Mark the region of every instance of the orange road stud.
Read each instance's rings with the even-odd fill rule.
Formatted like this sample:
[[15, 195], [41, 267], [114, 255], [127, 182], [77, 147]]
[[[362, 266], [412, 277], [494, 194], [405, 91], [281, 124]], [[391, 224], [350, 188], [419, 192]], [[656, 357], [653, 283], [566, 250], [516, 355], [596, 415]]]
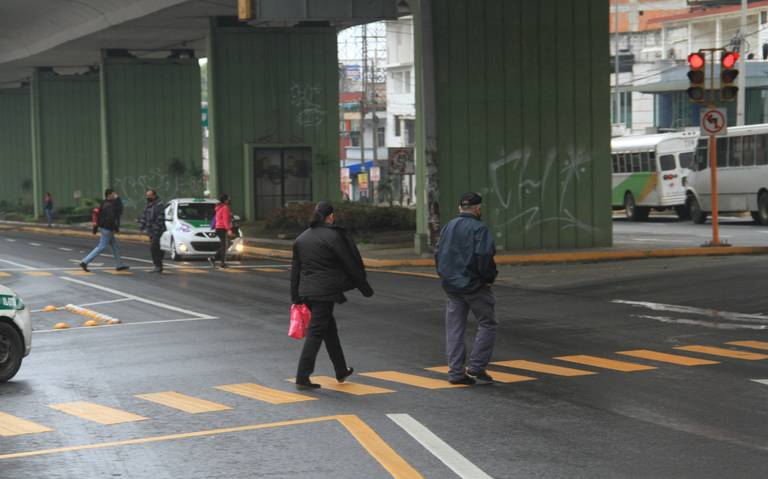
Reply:
[[56, 311], [60, 308], [56, 308], [58, 307], [51, 305], [49, 305], [44, 308], [43, 309], [44, 312], [51, 312]]
[[113, 319], [115, 318], [108, 320], [108, 324], [112, 325], [121, 324], [121, 321], [118, 319]]
[[97, 326], [100, 324], [95, 320], [89, 320], [82, 324], [86, 327], [92, 327]]
[[70, 325], [68, 323], [64, 322], [59, 322], [61, 323], [57, 323], [54, 325], [54, 329], [58, 330], [69, 329], [70, 327]]

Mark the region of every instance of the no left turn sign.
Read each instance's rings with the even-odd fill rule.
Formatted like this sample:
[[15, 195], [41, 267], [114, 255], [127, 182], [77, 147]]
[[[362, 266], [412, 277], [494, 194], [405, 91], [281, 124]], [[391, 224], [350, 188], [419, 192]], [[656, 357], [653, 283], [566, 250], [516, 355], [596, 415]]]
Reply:
[[727, 134], [727, 111], [723, 108], [711, 108], [702, 111], [700, 119], [701, 136], [722, 136]]

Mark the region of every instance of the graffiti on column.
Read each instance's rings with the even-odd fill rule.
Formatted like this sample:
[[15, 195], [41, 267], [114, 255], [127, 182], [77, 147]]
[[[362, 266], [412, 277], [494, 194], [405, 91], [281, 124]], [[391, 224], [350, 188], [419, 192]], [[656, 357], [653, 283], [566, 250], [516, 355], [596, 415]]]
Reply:
[[204, 183], [202, 179], [194, 176], [183, 176], [163, 173], [160, 169], [155, 169], [144, 175], [127, 176], [116, 179], [114, 183], [114, 188], [119, 194], [126, 208], [138, 208], [143, 207], [145, 192], [149, 189], [155, 189], [161, 197], [165, 200], [181, 196], [198, 196], [204, 191]]
[[302, 127], [319, 127], [323, 122], [325, 111], [316, 100], [320, 96], [321, 88], [306, 84], [294, 83], [290, 89], [290, 99], [291, 103], [298, 111], [296, 117], [297, 123]]

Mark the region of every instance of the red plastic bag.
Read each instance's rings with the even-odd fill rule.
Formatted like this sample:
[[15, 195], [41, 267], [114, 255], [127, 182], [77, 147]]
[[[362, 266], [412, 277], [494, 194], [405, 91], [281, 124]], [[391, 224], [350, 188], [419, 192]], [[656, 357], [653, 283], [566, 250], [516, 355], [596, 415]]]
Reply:
[[290, 321], [288, 334], [291, 338], [298, 339], [303, 339], [306, 335], [306, 331], [309, 325], [311, 318], [311, 312], [307, 305], [303, 304], [292, 304], [290, 311]]

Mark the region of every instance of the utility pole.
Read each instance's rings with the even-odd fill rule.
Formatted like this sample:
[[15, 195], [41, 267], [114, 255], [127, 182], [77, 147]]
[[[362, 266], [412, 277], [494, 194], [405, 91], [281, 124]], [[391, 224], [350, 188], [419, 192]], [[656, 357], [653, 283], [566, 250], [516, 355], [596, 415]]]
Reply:
[[[360, 173], [367, 175], [365, 160], [365, 122], [367, 99], [368, 53], [367, 24], [362, 26], [362, 71], [362, 92], [360, 104], [360, 122], [359, 126], [361, 166]], [[370, 192], [370, 182], [367, 181], [368, 187]]]
[[740, 22], [739, 39], [739, 69], [741, 73], [737, 78], [737, 83], [739, 90], [737, 98], [737, 126], [741, 126], [745, 125], [745, 108], [746, 86], [746, 78], [747, 74], [746, 67], [746, 52], [745, 52], [747, 24], [747, 6], [748, 0], [741, 0]]
[[616, 1], [614, 11], [614, 53], [615, 63], [614, 67], [615, 81], [615, 124], [619, 124], [621, 121], [621, 102], [619, 86], [619, 69], [620, 65], [619, 56], [619, 5]]

